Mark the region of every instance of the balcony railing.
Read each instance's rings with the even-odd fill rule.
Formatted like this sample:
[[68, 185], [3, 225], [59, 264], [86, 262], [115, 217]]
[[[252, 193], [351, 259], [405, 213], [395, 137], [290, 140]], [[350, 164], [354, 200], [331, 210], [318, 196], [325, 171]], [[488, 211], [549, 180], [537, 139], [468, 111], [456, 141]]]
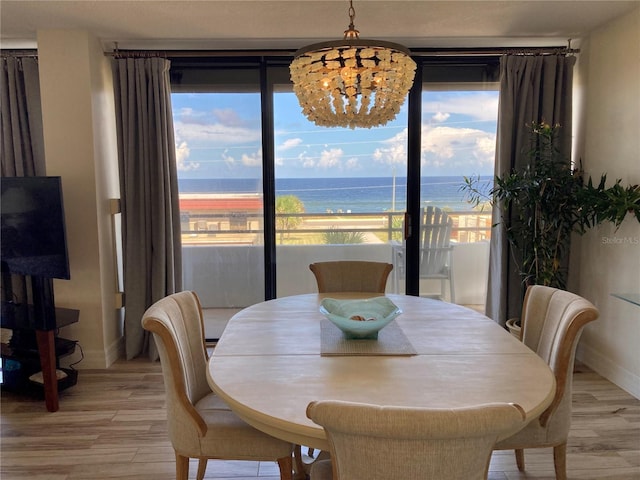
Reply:
[[[276, 214], [276, 221], [278, 238], [277, 243], [281, 244], [294, 243], [291, 239], [292, 235], [309, 239], [331, 232], [354, 233], [367, 234], [362, 243], [400, 241], [402, 237], [404, 212], [386, 212], [384, 213], [298, 213]], [[261, 213], [222, 213], [192, 214], [182, 220], [182, 244], [262, 244], [263, 226], [263, 219]], [[491, 234], [491, 213], [466, 211], [464, 212], [447, 212], [453, 221], [452, 240], [457, 243], [470, 243], [488, 240]], [[316, 243], [327, 243], [322, 240]]]

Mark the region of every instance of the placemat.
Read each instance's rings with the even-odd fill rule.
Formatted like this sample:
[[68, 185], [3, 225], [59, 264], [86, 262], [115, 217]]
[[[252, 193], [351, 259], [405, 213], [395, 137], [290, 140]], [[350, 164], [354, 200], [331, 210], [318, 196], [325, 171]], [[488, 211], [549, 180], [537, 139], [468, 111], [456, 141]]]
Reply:
[[417, 353], [395, 320], [391, 322], [381, 330], [379, 331], [377, 340], [367, 339], [346, 339], [342, 331], [329, 320], [325, 318], [321, 320], [321, 356], [334, 356], [367, 355], [375, 356], [380, 355], [415, 355]]

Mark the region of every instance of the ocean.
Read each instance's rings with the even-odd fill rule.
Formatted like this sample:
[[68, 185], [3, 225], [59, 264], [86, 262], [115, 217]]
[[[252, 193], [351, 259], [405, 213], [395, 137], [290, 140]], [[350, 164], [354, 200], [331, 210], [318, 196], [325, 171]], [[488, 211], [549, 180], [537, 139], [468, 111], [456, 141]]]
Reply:
[[[355, 213], [369, 213], [404, 210], [406, 205], [406, 177], [395, 177], [395, 188], [393, 178], [377, 177], [354, 177], [350, 178], [276, 178], [276, 195], [295, 195], [304, 203], [306, 213], [348, 212]], [[422, 177], [421, 182], [421, 202], [423, 206], [434, 205], [456, 211], [468, 211], [472, 206], [464, 199], [464, 193], [460, 189], [464, 182], [462, 176], [442, 176], [440, 177]], [[261, 181], [257, 179], [179, 179], [179, 188], [181, 193], [252, 193], [261, 192]], [[489, 185], [492, 177], [487, 175], [481, 179]], [[395, 190], [395, 204], [393, 199]]]

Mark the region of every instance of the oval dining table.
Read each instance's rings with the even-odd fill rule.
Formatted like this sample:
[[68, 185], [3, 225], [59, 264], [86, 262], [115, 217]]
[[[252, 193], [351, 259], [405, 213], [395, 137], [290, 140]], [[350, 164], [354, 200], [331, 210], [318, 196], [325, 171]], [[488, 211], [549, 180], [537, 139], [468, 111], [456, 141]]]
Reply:
[[[240, 311], [230, 319], [209, 360], [208, 380], [212, 389], [247, 423], [277, 438], [325, 451], [329, 449], [323, 428], [306, 417], [306, 408], [310, 401], [330, 399], [385, 405], [438, 408], [464, 407], [493, 402], [510, 402], [522, 406], [528, 420], [535, 418], [549, 405], [555, 392], [555, 378], [544, 361], [491, 319], [471, 309], [437, 300], [406, 295], [386, 295], [402, 310], [393, 327], [401, 338], [396, 351], [378, 353], [351, 351], [350, 345], [361, 340], [342, 341], [319, 310], [320, 301], [325, 297], [340, 299], [366, 298], [367, 295], [353, 293], [306, 294], [280, 298], [256, 304]], [[338, 342], [338, 351], [326, 351], [326, 332], [334, 343]], [[390, 325], [379, 332], [381, 338]]]

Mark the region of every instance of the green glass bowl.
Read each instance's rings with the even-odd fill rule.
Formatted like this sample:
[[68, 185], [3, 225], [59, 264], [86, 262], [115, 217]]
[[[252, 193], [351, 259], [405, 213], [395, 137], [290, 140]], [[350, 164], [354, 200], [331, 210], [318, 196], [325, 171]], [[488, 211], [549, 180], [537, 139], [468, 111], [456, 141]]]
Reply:
[[[402, 313], [401, 309], [386, 297], [382, 296], [363, 300], [340, 300], [329, 298], [323, 299], [320, 306], [320, 312], [324, 315], [341, 330], [347, 339], [377, 339], [379, 331]], [[364, 319], [355, 321], [354, 317]]]

